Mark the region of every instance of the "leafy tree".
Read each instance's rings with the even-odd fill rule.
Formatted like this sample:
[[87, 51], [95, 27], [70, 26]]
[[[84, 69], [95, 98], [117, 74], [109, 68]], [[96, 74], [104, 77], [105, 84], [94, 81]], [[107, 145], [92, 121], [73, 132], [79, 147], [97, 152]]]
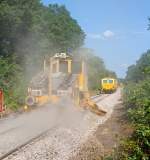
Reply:
[[83, 43], [85, 35], [81, 28], [78, 24], [76, 20], [71, 17], [65, 6], [60, 6], [56, 4], [50, 5], [47, 7], [42, 5], [39, 0], [31, 0], [33, 1], [27, 0], [28, 1], [22, 0], [13, 0], [11, 1], [7, 0], [3, 0], [0, 5], [0, 22], [1, 24], [0, 29], [2, 34], [0, 38], [1, 50], [1, 54], [5, 55], [14, 53], [15, 52], [22, 56], [26, 54], [41, 54], [38, 52], [42, 52], [41, 48], [46, 50], [43, 54], [47, 52], [56, 51], [60, 52], [61, 51], [65, 51], [68, 49], [75, 49], [81, 46]]
[[150, 30], [150, 16], [148, 19], [149, 23], [148, 26], [148, 30]]
[[2, 34], [0, 36], [0, 45], [1, 55], [6, 55], [13, 54], [14, 52], [18, 53], [17, 50], [17, 48], [18, 42], [28, 35], [32, 27], [33, 18], [37, 12], [37, 6], [39, 5], [38, 0], [29, 1], [21, 0], [13, 0], [11, 1], [7, 0], [3, 0], [0, 4], [0, 29]]
[[143, 54], [139, 60], [137, 61], [135, 65], [131, 65], [128, 69], [127, 73], [126, 80], [130, 81], [137, 82], [141, 80], [144, 80], [145, 78], [150, 76], [150, 50], [147, 51], [147, 52]]
[[48, 23], [48, 31], [49, 39], [51, 39], [51, 42], [55, 48], [59, 51], [68, 51], [66, 50], [71, 49], [73, 50], [83, 45], [84, 37], [85, 37], [84, 33], [78, 24], [76, 20], [75, 20], [70, 17], [70, 13], [66, 10], [65, 6], [58, 6], [57, 4], [55, 5], [49, 5], [48, 9], [47, 7], [48, 13], [47, 11], [48, 15], [46, 16], [53, 17], [50, 22], [49, 20]]

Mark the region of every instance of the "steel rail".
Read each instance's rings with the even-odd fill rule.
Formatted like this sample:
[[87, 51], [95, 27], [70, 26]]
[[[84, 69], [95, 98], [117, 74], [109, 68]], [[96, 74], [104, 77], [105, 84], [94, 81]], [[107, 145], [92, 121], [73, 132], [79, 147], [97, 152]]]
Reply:
[[22, 148], [33, 142], [38, 139], [42, 137], [46, 136], [46, 135], [48, 132], [57, 128], [57, 125], [53, 127], [49, 129], [48, 129], [43, 132], [32, 138], [31, 138], [22, 144], [19, 145], [15, 147], [6, 153], [4, 153], [4, 154], [0, 156], [0, 160], [3, 160], [11, 155], [12, 155], [16, 152], [20, 150]]
[[105, 98], [111, 95], [109, 94], [103, 94], [103, 96], [101, 96], [93, 102], [98, 103], [101, 101]]

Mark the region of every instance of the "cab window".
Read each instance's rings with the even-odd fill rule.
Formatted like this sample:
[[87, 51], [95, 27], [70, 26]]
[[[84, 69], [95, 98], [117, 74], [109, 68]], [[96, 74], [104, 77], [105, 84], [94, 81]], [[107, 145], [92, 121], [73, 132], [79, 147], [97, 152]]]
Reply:
[[103, 83], [107, 83], [107, 80], [103, 80]]
[[109, 83], [113, 83], [113, 80], [108, 80]]

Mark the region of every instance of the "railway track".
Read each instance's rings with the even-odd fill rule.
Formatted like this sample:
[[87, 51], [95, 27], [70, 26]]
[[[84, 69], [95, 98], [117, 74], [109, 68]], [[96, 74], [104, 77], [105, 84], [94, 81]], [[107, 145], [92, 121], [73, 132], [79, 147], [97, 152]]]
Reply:
[[91, 99], [95, 99], [101, 95], [94, 95], [96, 96], [92, 96]]
[[101, 96], [95, 99], [94, 100], [95, 103], [98, 103], [99, 102], [110, 95], [111, 94], [102, 94]]
[[57, 125], [53, 127], [49, 129], [48, 129], [34, 137], [28, 140], [24, 143], [20, 145], [17, 146], [6, 153], [0, 156], [0, 160], [5, 160], [3, 159], [7, 158], [12, 155], [17, 154], [18, 151], [23, 148], [35, 141], [45, 136], [46, 136], [46, 134], [50, 131], [55, 130], [58, 126]]
[[93, 96], [90, 98], [96, 103], [100, 102], [102, 100], [110, 95], [111, 94], [103, 94], [99, 95]]
[[[44, 131], [36, 136], [32, 138], [31, 138], [25, 142], [20, 145], [17, 146], [6, 153], [5, 153], [2, 155], [0, 155], [0, 160], [4, 160], [5, 158], [9, 158], [9, 156], [13, 155], [11, 156], [18, 154], [16, 153], [20, 151], [19, 150], [29, 145], [33, 142], [45, 136], [46, 136], [46, 134], [50, 131], [52, 132], [54, 130], [59, 126], [57, 125], [55, 125], [55, 126], [51, 128]], [[109, 96], [110, 95], [105, 94], [101, 95], [98, 95], [90, 98], [96, 103], [100, 102], [100, 101]]]

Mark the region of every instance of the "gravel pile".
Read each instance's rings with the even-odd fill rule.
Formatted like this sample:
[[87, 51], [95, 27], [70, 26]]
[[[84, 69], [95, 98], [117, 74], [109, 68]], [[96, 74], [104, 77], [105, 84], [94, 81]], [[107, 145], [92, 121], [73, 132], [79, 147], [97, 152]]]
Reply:
[[[79, 152], [81, 147], [87, 149], [86, 146], [83, 146], [87, 141], [95, 147], [92, 152], [86, 154], [88, 157], [93, 156], [95, 152], [99, 153], [100, 155], [103, 154], [103, 146], [94, 139], [92, 137], [99, 125], [103, 124], [111, 115], [113, 110], [113, 107], [119, 102], [120, 96], [120, 90], [115, 93], [107, 97], [103, 100], [99, 102], [99, 106], [103, 106], [105, 110], [107, 110], [108, 111], [106, 115], [102, 117], [100, 117], [88, 111], [81, 113], [77, 113], [80, 111], [75, 112], [68, 118], [64, 121], [59, 123], [56, 128], [51, 130], [44, 136], [43, 136], [24, 147], [17, 151], [15, 154], [4, 159], [6, 160], [10, 160], [8, 159], [15, 160], [68, 160], [72, 157], [79, 157], [78, 153], [82, 154]], [[101, 148], [101, 150], [96, 149]], [[75, 158], [77, 159], [79, 160], [79, 158]]]

